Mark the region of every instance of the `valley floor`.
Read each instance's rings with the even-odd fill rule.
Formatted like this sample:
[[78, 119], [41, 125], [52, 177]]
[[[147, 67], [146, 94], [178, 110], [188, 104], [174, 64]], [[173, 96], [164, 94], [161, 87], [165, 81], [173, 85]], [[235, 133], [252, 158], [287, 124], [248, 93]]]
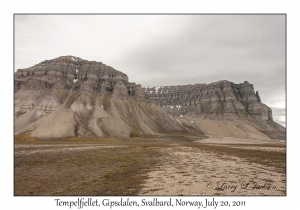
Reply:
[[14, 159], [14, 195], [74, 195], [78, 196], [89, 195], [167, 195], [171, 196], [190, 195], [286, 195], [286, 154], [284, 141], [263, 141], [229, 138], [221, 138], [211, 137], [205, 140], [195, 136], [177, 136], [173, 135], [156, 138], [110, 139], [84, 140], [73, 139], [65, 140], [46, 140], [27, 141], [17, 136], [15, 140]]

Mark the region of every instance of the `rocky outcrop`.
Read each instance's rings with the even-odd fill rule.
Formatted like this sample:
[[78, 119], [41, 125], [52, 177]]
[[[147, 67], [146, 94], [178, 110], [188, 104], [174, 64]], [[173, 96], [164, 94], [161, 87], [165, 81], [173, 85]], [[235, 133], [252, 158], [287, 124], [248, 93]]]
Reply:
[[115, 69], [100, 62], [89, 61], [73, 56], [63, 56], [55, 59], [44, 61], [36, 65], [26, 69], [18, 69], [14, 76], [15, 94], [14, 106], [15, 106], [15, 133], [30, 132], [32, 136], [42, 138], [54, 138], [78, 136], [92, 137], [94, 136], [103, 137], [108, 136], [127, 137], [131, 136], [156, 135], [160, 133], [165, 133], [177, 131], [191, 132], [188, 127], [181, 124], [173, 117], [167, 114], [162, 110], [157, 108], [149, 97], [138, 84], [129, 82], [127, 75]]
[[200, 84], [181, 86], [168, 86], [157, 88], [143, 88], [138, 84], [129, 82], [127, 75], [115, 69], [100, 62], [89, 61], [73, 56], [64, 56], [51, 60], [47, 60], [26, 69], [18, 69], [14, 76], [14, 103], [15, 133], [30, 133], [31, 136], [41, 138], [90, 137], [100, 137], [113, 136], [120, 137], [153, 136], [181, 132], [184, 136], [188, 133], [203, 136], [204, 132], [208, 135], [228, 136], [246, 138], [266, 139], [274, 137], [270, 131], [275, 130], [279, 132], [276, 137], [283, 137], [282, 132], [286, 130], [272, 120], [272, 112], [270, 108], [262, 104], [258, 92], [254, 92], [253, 86], [247, 82], [236, 84], [226, 81], [221, 81], [209, 84]]
[[92, 91], [97, 93], [99, 92], [103, 93], [112, 91], [115, 85], [123, 83], [127, 89], [123, 89], [129, 94], [125, 95], [144, 97], [140, 95], [139, 86], [134, 83], [129, 83], [127, 75], [115, 69], [100, 62], [90, 61], [84, 60], [80, 58], [71, 56], [62, 56], [52, 60], [47, 60], [27, 69], [18, 69], [15, 75], [15, 92], [21, 89], [29, 89], [34, 90], [47, 89], [62, 89], [70, 91], [75, 91], [80, 88], [82, 90]]
[[[145, 87], [144, 90], [154, 102], [156, 104], [172, 115], [177, 116], [210, 120], [242, 120], [252, 122], [259, 125], [258, 127], [262, 130], [268, 129], [272, 130], [273, 129], [278, 130], [278, 125], [273, 121], [271, 108], [262, 103], [257, 90], [255, 93], [253, 85], [246, 81], [240, 84], [234, 84], [233, 82], [225, 81], [213, 82], [215, 83], [176, 86], [150, 87]], [[285, 130], [284, 129], [281, 125], [281, 130]]]

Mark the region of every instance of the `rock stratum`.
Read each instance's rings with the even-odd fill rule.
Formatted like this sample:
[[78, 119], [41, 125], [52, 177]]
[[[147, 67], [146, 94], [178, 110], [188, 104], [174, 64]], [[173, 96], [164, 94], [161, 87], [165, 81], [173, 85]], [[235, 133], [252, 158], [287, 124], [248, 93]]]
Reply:
[[173, 86], [157, 88], [143, 88], [138, 84], [129, 82], [127, 75], [115, 69], [100, 62], [86, 60], [73, 56], [62, 56], [55, 59], [44, 61], [27, 69], [18, 69], [14, 75], [14, 108], [15, 134], [28, 133], [33, 137], [40, 138], [91, 137], [102, 137], [111, 136], [122, 137], [145, 136], [154, 136], [162, 134], [180, 132], [201, 135], [205, 133], [209, 135], [232, 136], [236, 137], [266, 139], [277, 138], [286, 130], [272, 120], [272, 112], [270, 108], [260, 102], [259, 94], [254, 92], [253, 86], [247, 82], [241, 84], [235, 84], [225, 81], [201, 85]]
[[154, 104], [139, 84], [128, 82], [127, 75], [115, 69], [100, 62], [89, 61], [73, 56], [64, 56], [51, 60], [46, 60], [36, 65], [26, 69], [18, 69], [14, 76], [14, 90], [15, 134], [28, 133], [33, 137], [42, 138], [83, 137], [102, 137], [111, 136], [122, 137], [156, 135], [160, 133], [177, 132], [201, 132], [192, 126], [190, 122], [182, 123], [170, 115], [165, 112]]
[[154, 103], [173, 116], [182, 117], [196, 120], [198, 124], [207, 124], [202, 126], [201, 125], [197, 126], [209, 133], [215, 134], [219, 132], [210, 132], [217, 128], [215, 127], [223, 127], [228, 130], [228, 126], [224, 126], [224, 124], [229, 123], [238, 128], [250, 126], [259, 131], [264, 133], [270, 137], [284, 139], [285, 137], [285, 128], [277, 123], [273, 121], [272, 113], [272, 109], [266, 105], [262, 103], [258, 91], [254, 92], [254, 86], [247, 81], [243, 83], [237, 84], [224, 80], [222, 81], [215, 82], [208, 84], [180, 85], [174, 86], [150, 87], [143, 87], [144, 91], [147, 93]]

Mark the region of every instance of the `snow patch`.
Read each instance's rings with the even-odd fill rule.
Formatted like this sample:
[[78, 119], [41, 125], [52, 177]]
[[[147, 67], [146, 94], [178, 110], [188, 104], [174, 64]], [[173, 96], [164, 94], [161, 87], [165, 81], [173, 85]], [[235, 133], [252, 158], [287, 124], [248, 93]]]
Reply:
[[71, 106], [71, 108], [74, 112], [78, 112], [83, 108], [83, 104], [80, 102], [76, 101], [75, 100]]
[[78, 73], [78, 69], [76, 67], [76, 73]]
[[182, 117], [182, 114], [179, 116]]
[[79, 79], [74, 79], [73, 81], [74, 83]]
[[92, 106], [88, 103], [87, 102], [86, 107], [88, 110], [92, 109]]

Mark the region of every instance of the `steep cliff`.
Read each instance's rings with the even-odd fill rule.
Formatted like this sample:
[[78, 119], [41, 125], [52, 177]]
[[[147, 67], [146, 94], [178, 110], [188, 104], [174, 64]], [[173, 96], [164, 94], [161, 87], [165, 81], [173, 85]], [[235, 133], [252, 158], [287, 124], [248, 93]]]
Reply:
[[73, 56], [63, 56], [52, 60], [47, 60], [29, 68], [25, 69], [18, 69], [14, 76], [15, 94], [14, 102], [15, 112], [15, 133], [21, 133], [30, 132], [32, 136], [42, 138], [54, 138], [78, 136], [96, 136], [100, 137], [111, 136], [124, 137], [144, 135], [155, 135], [159, 133], [164, 133], [182, 131], [189, 132], [190, 128], [180, 123], [173, 117], [167, 114], [155, 105], [144, 91], [140, 85], [128, 82], [127, 75], [115, 69], [100, 62], [89, 61]]
[[283, 127], [273, 121], [271, 108], [261, 102], [261, 100], [258, 91], [254, 92], [254, 87], [246, 81], [240, 84], [234, 84], [233, 82], [225, 81], [219, 81], [210, 84], [180, 85], [176, 86], [150, 87], [143, 87], [144, 91], [150, 96], [154, 103], [158, 105], [168, 113], [173, 115], [195, 119], [208, 120], [225, 120], [235, 122], [243, 121], [254, 126], [260, 130], [275, 130], [286, 131]]
[[129, 82], [127, 75], [115, 69], [100, 62], [86, 60], [72, 56], [62, 56], [55, 59], [44, 61], [27, 69], [18, 69], [14, 76], [14, 118], [15, 134], [28, 133], [33, 137], [44, 138], [85, 137], [99, 137], [114, 136], [118, 137], [151, 136], [181, 132], [185, 134], [225, 136], [256, 139], [285, 138], [285, 129], [272, 120], [272, 111], [269, 107], [262, 103], [258, 94], [254, 92], [253, 86], [247, 82], [236, 84], [226, 81], [221, 81], [209, 84], [200, 84], [180, 86], [168, 86], [157, 88], [143, 88], [138, 84]]

